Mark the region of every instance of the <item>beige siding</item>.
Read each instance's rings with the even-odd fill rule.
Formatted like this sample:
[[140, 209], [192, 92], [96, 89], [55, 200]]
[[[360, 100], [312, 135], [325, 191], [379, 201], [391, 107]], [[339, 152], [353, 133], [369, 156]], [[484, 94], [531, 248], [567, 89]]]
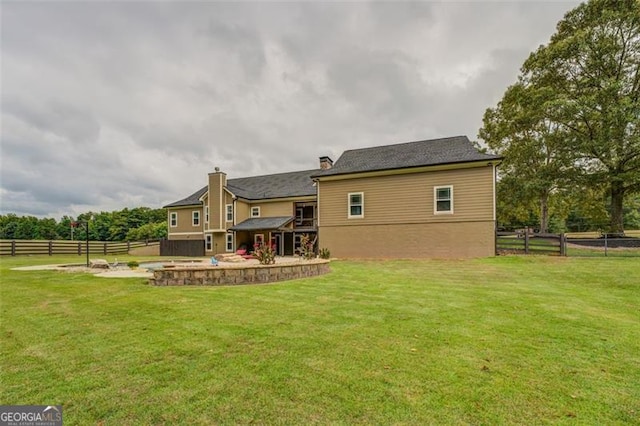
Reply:
[[235, 216], [236, 222], [236, 224], [238, 224], [249, 218], [250, 214], [250, 204], [247, 203], [243, 201], [237, 200], [236, 203], [236, 213], [235, 211], [236, 217]]
[[224, 194], [226, 194], [223, 187], [226, 183], [226, 174], [218, 172], [216, 173], [210, 173], [208, 183], [208, 194], [210, 210], [210, 216], [209, 229], [225, 229], [224, 214]]
[[[319, 217], [321, 226], [352, 226], [394, 224], [431, 223], [493, 220], [493, 169], [490, 165], [484, 167], [362, 178], [319, 182], [320, 189]], [[434, 187], [452, 185], [454, 196], [454, 213], [434, 215]], [[364, 219], [348, 219], [348, 193], [364, 192]]]
[[[233, 226], [233, 221], [226, 221], [226, 206], [228, 205], [232, 205], [233, 207], [233, 197], [226, 191], [223, 192], [225, 193], [224, 200], [224, 205], [222, 206], [224, 218], [225, 222], [224, 229], [227, 229]], [[236, 214], [235, 210], [234, 212], [234, 216]]]
[[[204, 235], [202, 235], [204, 219], [203, 211], [202, 207], [190, 207], [178, 209], [168, 209], [168, 239], [178, 240], [195, 239], [202, 239]], [[197, 210], [200, 214], [200, 226], [192, 226], [192, 212]], [[170, 216], [172, 212], [177, 212], [177, 227], [170, 227]]]
[[457, 222], [439, 223], [370, 225], [358, 226], [322, 226], [319, 231], [319, 247], [329, 249], [332, 257], [343, 258], [461, 258], [494, 256], [495, 252], [495, 237], [493, 220], [483, 222]]
[[294, 202], [290, 201], [284, 201], [280, 202], [275, 202], [253, 203], [252, 202], [251, 207], [260, 207], [260, 217], [292, 216], [295, 214], [294, 209]]

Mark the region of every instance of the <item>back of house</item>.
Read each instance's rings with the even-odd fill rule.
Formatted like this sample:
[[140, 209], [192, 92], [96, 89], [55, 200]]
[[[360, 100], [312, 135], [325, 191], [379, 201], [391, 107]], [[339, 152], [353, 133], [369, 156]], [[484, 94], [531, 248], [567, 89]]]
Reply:
[[169, 240], [201, 242], [203, 255], [252, 249], [253, 245], [268, 242], [275, 246], [277, 255], [293, 255], [299, 250], [301, 235], [308, 234], [320, 247], [329, 249], [334, 258], [455, 258], [492, 256], [495, 252], [495, 169], [501, 157], [480, 153], [465, 136], [459, 136], [344, 151], [334, 164], [328, 156], [320, 157], [320, 168], [313, 170], [231, 179], [218, 169], [209, 174], [207, 185], [185, 198], [165, 206], [168, 210]]

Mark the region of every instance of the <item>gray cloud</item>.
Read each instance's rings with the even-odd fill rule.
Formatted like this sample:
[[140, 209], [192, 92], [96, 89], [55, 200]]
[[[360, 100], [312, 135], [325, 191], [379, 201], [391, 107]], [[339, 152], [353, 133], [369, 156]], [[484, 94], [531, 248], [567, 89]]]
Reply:
[[156, 207], [183, 197], [205, 184], [207, 172], [217, 165], [233, 177], [316, 167], [320, 154], [337, 158], [344, 149], [461, 134], [475, 138], [485, 109], [495, 105], [508, 85], [513, 83], [526, 56], [540, 44], [548, 41], [557, 22], [575, 3], [438, 3], [418, 2], [358, 3], [76, 2], [7, 2], [3, 4], [0, 46], [2, 51], [0, 211], [22, 214], [51, 215], [75, 214], [88, 210], [110, 210], [144, 205]]

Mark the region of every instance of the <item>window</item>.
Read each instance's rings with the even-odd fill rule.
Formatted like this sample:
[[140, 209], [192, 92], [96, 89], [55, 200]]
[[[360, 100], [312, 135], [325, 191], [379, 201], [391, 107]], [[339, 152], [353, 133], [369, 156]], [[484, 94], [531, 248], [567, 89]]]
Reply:
[[438, 187], [434, 187], [434, 214], [449, 214], [453, 213], [453, 186], [442, 186]]
[[212, 236], [211, 234], [207, 234], [206, 237], [206, 251], [211, 251], [212, 249]]
[[251, 217], [260, 217], [260, 207], [252, 207], [251, 210]]
[[171, 212], [170, 215], [170, 226], [173, 227], [177, 227], [177, 212]]
[[226, 236], [226, 251], [229, 252], [233, 252], [234, 240], [234, 235], [231, 233], [227, 233]]
[[364, 195], [361, 191], [360, 193], [348, 193], [348, 218], [364, 218]]
[[255, 234], [254, 237], [254, 244], [257, 245], [261, 246], [264, 242], [264, 234]]
[[298, 207], [297, 209], [296, 207], [296, 213], [295, 224], [299, 226], [300, 225], [302, 225], [303, 221], [303, 217], [304, 217], [303, 213], [304, 211], [302, 207]]
[[231, 204], [226, 204], [226, 221], [229, 222], [233, 222], [233, 205]]
[[199, 226], [200, 224], [200, 212], [198, 211], [192, 211], [192, 225], [195, 226]]
[[209, 206], [205, 206], [205, 223], [209, 224]]

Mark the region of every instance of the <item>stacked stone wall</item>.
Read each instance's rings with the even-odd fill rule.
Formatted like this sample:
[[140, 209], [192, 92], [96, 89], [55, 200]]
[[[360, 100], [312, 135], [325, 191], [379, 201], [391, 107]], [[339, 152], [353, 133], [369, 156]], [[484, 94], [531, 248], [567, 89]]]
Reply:
[[274, 282], [311, 277], [330, 273], [329, 260], [315, 260], [310, 262], [303, 262], [299, 264], [269, 265], [256, 265], [225, 267], [204, 266], [200, 267], [179, 267], [158, 269], [154, 271], [154, 277], [150, 279], [150, 284], [158, 286], [185, 286], [189, 285], [208, 286], [237, 285]]

